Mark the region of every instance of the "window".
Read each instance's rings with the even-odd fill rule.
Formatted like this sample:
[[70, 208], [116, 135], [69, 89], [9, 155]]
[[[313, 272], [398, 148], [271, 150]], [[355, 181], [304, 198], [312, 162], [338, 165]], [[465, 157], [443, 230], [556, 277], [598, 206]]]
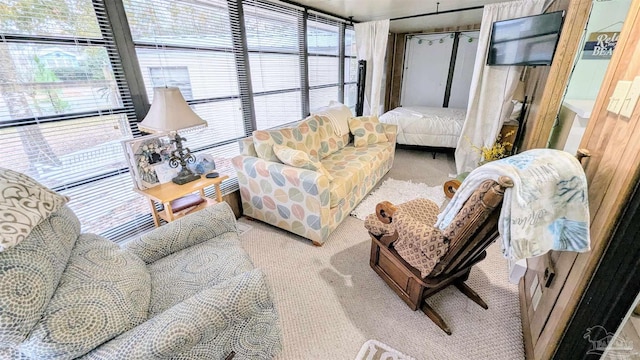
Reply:
[[185, 100], [193, 100], [193, 95], [191, 83], [187, 66], [176, 66], [172, 67], [149, 67], [151, 82], [153, 87], [178, 87]]
[[3, 165], [30, 175], [45, 185], [73, 198], [69, 204], [81, 220], [84, 231], [101, 233], [118, 224], [130, 221], [138, 215], [118, 211], [119, 206], [132, 201], [130, 208], [147, 203], [134, 204], [139, 197], [131, 191], [131, 181], [120, 142], [133, 134], [129, 124], [136, 120], [130, 95], [102, 2], [95, 0], [81, 0], [67, 1], [41, 0], [37, 1], [15, 1], [0, 12], [0, 120], [0, 141], [3, 145]]
[[[188, 140], [184, 143], [195, 153], [207, 153], [213, 155], [218, 170], [235, 178], [235, 173], [230, 163], [231, 158], [240, 153], [236, 141], [245, 136], [247, 132], [241, 104], [228, 5], [226, 0], [215, 0], [192, 2], [177, 0], [125, 0], [124, 4], [149, 102], [153, 102], [153, 87], [174, 86], [180, 89], [183, 96], [198, 115], [208, 123], [208, 127], [203, 130], [183, 134]], [[233, 183], [225, 182], [225, 186], [233, 187]]]
[[340, 58], [339, 54], [340, 46], [339, 33], [340, 29], [337, 22], [323, 18], [314, 14], [308, 15], [307, 26], [307, 42], [309, 81], [309, 96], [310, 108], [312, 111], [320, 107], [327, 106], [331, 100], [339, 101], [340, 71]]
[[302, 11], [295, 9], [257, 0], [249, 0], [243, 2], [246, 37], [256, 120], [256, 129], [270, 128], [299, 120], [303, 117], [300, 68], [301, 60], [300, 42]]
[[345, 51], [344, 68], [345, 66], [344, 75], [344, 104], [348, 106], [355, 114], [355, 107], [357, 99], [357, 79], [358, 63], [356, 55], [356, 51], [355, 32], [352, 27], [347, 27], [345, 30]]
[[[115, 241], [129, 237], [153, 227], [147, 200], [134, 191], [121, 141], [141, 136], [136, 124], [153, 99], [153, 87], [177, 86], [189, 104], [209, 125], [205, 130], [182, 133], [191, 152], [213, 154], [219, 171], [228, 174], [232, 180], [223, 182], [223, 192], [237, 190], [236, 175], [229, 161], [240, 152], [237, 141], [255, 130], [275, 127], [300, 120], [309, 110], [326, 105], [331, 100], [342, 100], [350, 106], [355, 105], [356, 64], [352, 28], [296, 6], [260, 0], [231, 1], [225, 0], [64, 0], [13, 0], [0, 11], [0, 140], [5, 148], [3, 165], [25, 173], [72, 199], [69, 205], [80, 218], [84, 231], [102, 234]], [[135, 55], [121, 58], [118, 50], [127, 52], [135, 49]]]

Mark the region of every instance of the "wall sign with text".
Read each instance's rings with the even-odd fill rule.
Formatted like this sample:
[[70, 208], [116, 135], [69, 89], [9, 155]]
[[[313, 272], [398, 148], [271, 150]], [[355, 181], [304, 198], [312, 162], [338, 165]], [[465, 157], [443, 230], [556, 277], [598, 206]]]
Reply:
[[594, 32], [589, 34], [587, 41], [585, 44], [582, 59], [610, 59], [619, 38], [620, 32]]

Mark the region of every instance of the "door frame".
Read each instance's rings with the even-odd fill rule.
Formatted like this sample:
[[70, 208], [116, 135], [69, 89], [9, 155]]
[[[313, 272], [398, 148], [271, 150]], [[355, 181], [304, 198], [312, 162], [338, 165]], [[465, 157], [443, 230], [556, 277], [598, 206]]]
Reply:
[[591, 338], [585, 338], [588, 329], [598, 325], [602, 326], [608, 332], [615, 334], [640, 292], [640, 277], [636, 271], [640, 266], [640, 199], [640, 184], [637, 180], [635, 187], [628, 203], [622, 214], [609, 242], [593, 275], [559, 343], [553, 358], [558, 359], [596, 359], [602, 355], [602, 350], [593, 343]]

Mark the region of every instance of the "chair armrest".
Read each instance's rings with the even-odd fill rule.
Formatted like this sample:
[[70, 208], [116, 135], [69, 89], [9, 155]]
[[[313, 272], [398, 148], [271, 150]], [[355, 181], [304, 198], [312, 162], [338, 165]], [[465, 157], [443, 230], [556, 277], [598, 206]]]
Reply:
[[[85, 359], [152, 359], [180, 357], [191, 358], [196, 353], [206, 351], [208, 358], [223, 358], [233, 351], [240, 353], [242, 358], [272, 358], [280, 348], [281, 335], [277, 323], [277, 315], [265, 277], [261, 270], [256, 269], [237, 276], [210, 288], [205, 289], [130, 330], [103, 344], [86, 355]], [[252, 341], [238, 341], [239, 332], [242, 338]]]
[[124, 247], [130, 252], [136, 255], [148, 264], [176, 252], [205, 241], [210, 240], [226, 232], [237, 232], [236, 220], [232, 210], [227, 203], [223, 202], [193, 213], [167, 224], [141, 236], [125, 244]]
[[388, 138], [388, 142], [395, 144], [397, 140], [397, 132], [398, 126], [394, 124], [383, 124], [384, 126], [385, 134]]

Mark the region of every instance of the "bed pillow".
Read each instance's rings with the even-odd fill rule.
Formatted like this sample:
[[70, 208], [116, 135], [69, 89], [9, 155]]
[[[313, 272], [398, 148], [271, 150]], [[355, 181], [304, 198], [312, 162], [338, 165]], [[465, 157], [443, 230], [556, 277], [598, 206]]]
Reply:
[[374, 144], [389, 141], [384, 131], [384, 125], [379, 122], [377, 116], [362, 116], [360, 117], [352, 117], [349, 121], [349, 127], [350, 131], [354, 136], [354, 147], [364, 147], [370, 144]]
[[318, 161], [311, 159], [307, 153], [283, 145], [273, 144], [273, 152], [281, 162], [287, 165], [319, 172], [326, 176], [331, 182], [333, 178], [323, 165]]

